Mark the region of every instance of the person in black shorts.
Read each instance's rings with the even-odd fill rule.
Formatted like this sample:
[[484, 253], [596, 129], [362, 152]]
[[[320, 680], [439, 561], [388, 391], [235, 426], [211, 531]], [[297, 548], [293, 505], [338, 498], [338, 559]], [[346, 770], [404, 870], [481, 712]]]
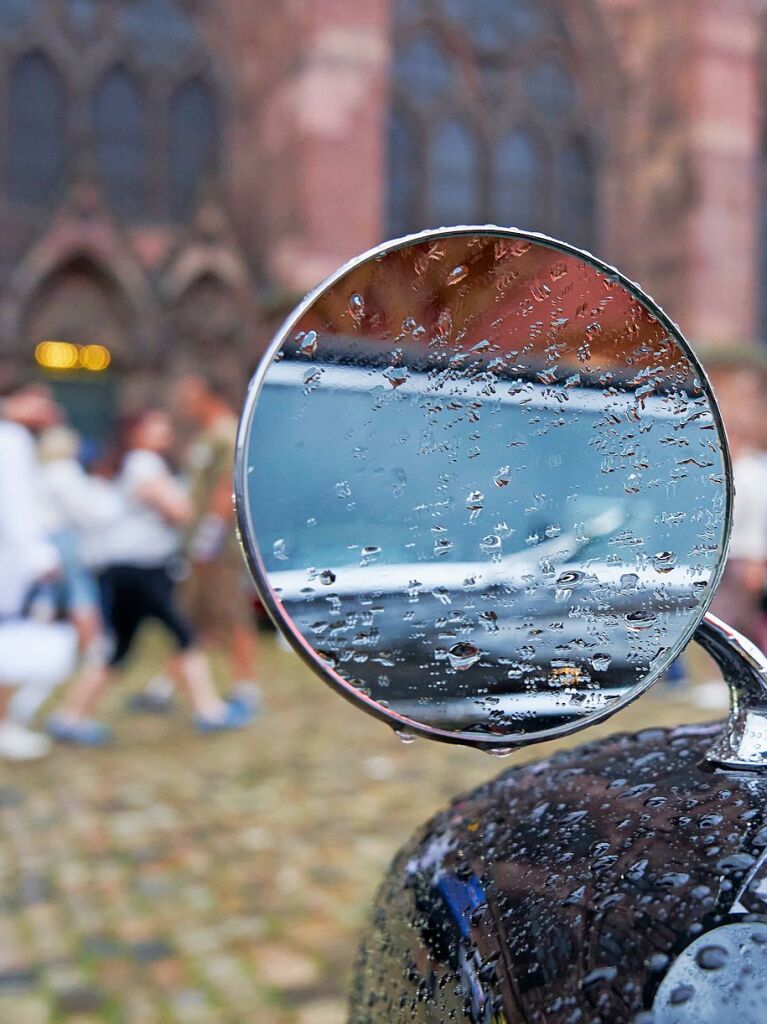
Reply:
[[109, 740], [111, 731], [91, 717], [113, 674], [129, 654], [140, 626], [150, 618], [161, 623], [172, 636], [178, 649], [171, 666], [172, 675], [187, 694], [194, 710], [196, 726], [204, 733], [241, 727], [251, 720], [254, 710], [240, 698], [223, 699], [213, 686], [207, 662], [189, 626], [176, 605], [172, 565], [177, 553], [179, 530], [191, 517], [189, 498], [172, 475], [164, 457], [174, 443], [170, 418], [161, 410], [147, 410], [127, 423], [122, 431], [125, 453], [116, 483], [121, 497], [119, 516], [109, 525], [103, 545], [105, 562], [97, 576], [103, 614], [112, 647], [108, 658], [84, 668], [72, 685], [59, 711], [48, 720], [48, 732], [55, 740], [99, 746]]

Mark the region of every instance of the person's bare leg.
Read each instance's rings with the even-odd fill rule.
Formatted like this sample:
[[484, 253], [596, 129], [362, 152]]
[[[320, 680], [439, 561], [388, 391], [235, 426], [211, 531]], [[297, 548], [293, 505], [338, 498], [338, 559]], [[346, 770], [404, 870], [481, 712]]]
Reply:
[[70, 618], [77, 632], [78, 638], [78, 650], [82, 653], [88, 652], [98, 640], [103, 632], [100, 614], [93, 608], [84, 608], [72, 612]]
[[101, 664], [95, 665], [86, 665], [71, 684], [57, 713], [60, 717], [72, 721], [78, 721], [91, 716], [106, 691], [111, 675], [111, 670], [108, 666]]
[[232, 677], [235, 682], [246, 682], [254, 680], [256, 673], [258, 658], [258, 642], [254, 630], [242, 623], [237, 623], [232, 627], [230, 643], [230, 654]]
[[174, 680], [178, 681], [188, 696], [195, 713], [207, 719], [218, 719], [226, 713], [226, 704], [217, 692], [213, 683], [207, 659], [201, 649], [193, 648], [181, 652], [168, 662], [168, 669]]

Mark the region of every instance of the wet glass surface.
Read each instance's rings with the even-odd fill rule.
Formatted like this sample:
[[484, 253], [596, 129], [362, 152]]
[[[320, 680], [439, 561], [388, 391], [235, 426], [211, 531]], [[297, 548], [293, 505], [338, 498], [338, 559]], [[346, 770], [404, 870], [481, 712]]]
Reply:
[[285, 613], [331, 674], [361, 696], [423, 726], [515, 740], [576, 723], [616, 705], [665, 669], [702, 614], [723, 553], [726, 512], [726, 476], [721, 435], [708, 392], [669, 325], [611, 273], [539, 241], [511, 236], [462, 234], [429, 238], [360, 263], [327, 288], [288, 330], [246, 420], [242, 521], [245, 536]]

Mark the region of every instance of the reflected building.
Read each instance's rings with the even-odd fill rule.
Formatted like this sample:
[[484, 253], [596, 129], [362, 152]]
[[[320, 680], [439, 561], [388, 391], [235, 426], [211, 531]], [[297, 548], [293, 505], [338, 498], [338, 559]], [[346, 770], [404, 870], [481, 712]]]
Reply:
[[592, 250], [642, 282], [692, 338], [711, 344], [747, 344], [765, 332], [767, 298], [760, 298], [765, 246], [762, 52], [767, 33], [760, 0], [662, 0], [360, 0], [218, 0], [5, 0], [0, 6], [0, 359], [35, 373], [34, 348], [43, 339], [104, 345], [113, 356], [108, 372], [47, 372], [84, 431], [103, 434], [115, 409], [135, 404], [181, 360], [225, 370], [235, 383], [243, 381], [273, 327], [297, 296], [351, 256], [394, 234], [447, 223], [493, 222], [549, 232]]

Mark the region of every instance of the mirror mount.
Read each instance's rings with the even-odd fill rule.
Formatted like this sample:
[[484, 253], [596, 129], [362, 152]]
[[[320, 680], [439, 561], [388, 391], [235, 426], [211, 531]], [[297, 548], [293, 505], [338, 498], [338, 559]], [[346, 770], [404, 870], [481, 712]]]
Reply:
[[695, 639], [716, 661], [728, 686], [731, 704], [730, 713], [723, 732], [706, 757], [704, 764], [707, 768], [731, 771], [754, 771], [767, 769], [767, 657], [749, 640], [712, 614], [707, 613], [696, 632]]

